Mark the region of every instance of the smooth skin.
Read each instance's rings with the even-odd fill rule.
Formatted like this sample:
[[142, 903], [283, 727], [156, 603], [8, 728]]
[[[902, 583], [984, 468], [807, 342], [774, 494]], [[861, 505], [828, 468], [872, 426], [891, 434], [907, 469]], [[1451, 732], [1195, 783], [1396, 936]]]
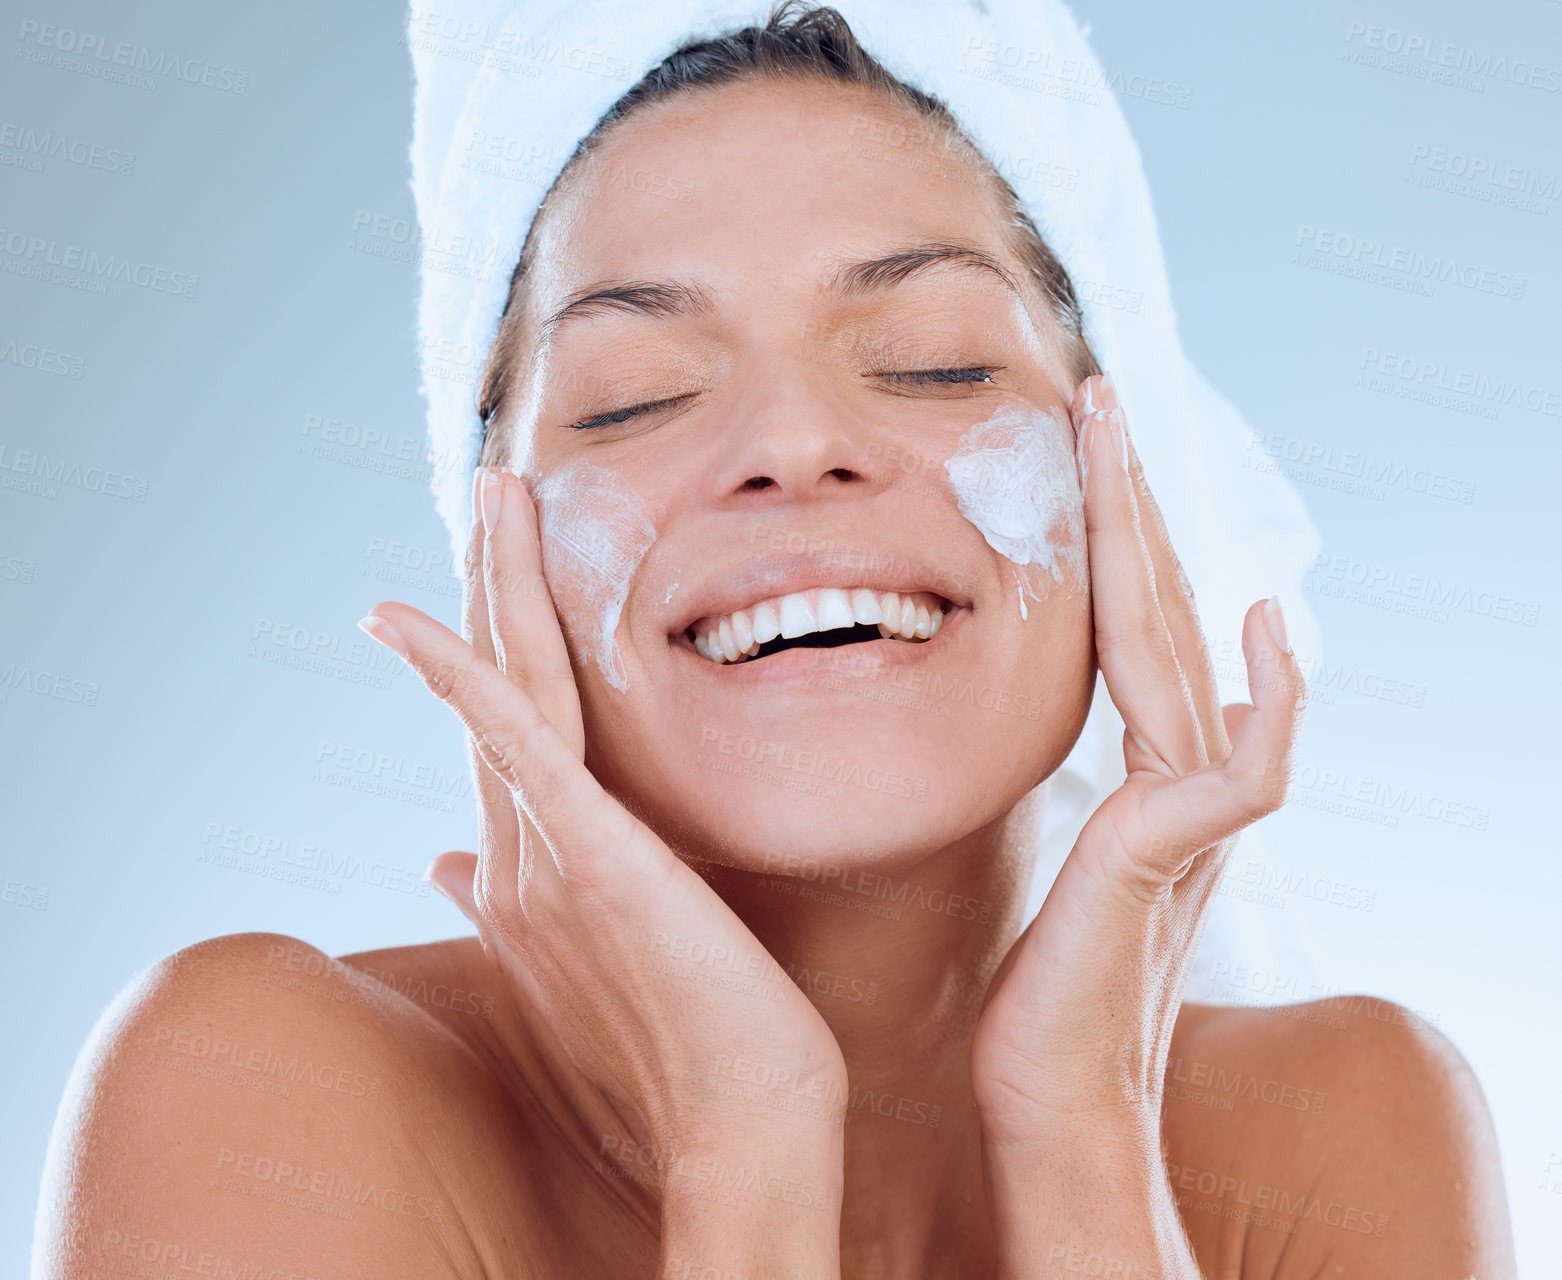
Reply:
[[[599, 166], [548, 213], [512, 432], [514, 472], [480, 471], [461, 637], [407, 604], [377, 605], [365, 628], [404, 657], [465, 727], [478, 786], [481, 848], [439, 857], [430, 872], [479, 936], [333, 960], [295, 939], [258, 933], [215, 939], [169, 957], [120, 996], [77, 1063], [51, 1148], [35, 1250], [36, 1275], [560, 1276], [1505, 1278], [1514, 1268], [1496, 1142], [1479, 1086], [1451, 1044], [1404, 1009], [1374, 999], [1255, 1011], [1180, 1002], [1201, 924], [1239, 831], [1282, 803], [1305, 693], [1277, 606], [1255, 602], [1242, 623], [1252, 705], [1221, 708], [1193, 601], [1108, 377], [1072, 385], [1056, 328], [994, 273], [945, 264], [864, 296], [834, 297], [823, 287], [832, 262], [914, 242], [973, 244], [1020, 276], [981, 184], [853, 149], [864, 120], [897, 119], [874, 100], [795, 86], [744, 87], [655, 110], [614, 135]], [[725, 671], [677, 640], [747, 566], [829, 574], [843, 546], [941, 567], [962, 614], [913, 661], [955, 666], [1045, 707], [1038, 719], [867, 699], [793, 655]], [[1088, 570], [1020, 611], [1013, 572], [935, 485], [907, 486], [895, 457], [947, 458], [964, 430], [1007, 404], [1058, 415], [1081, 483]], [[660, 513], [657, 543], [635, 575], [619, 629], [627, 692], [582, 658], [588, 626], [572, 584], [549, 576], [534, 491], [547, 476], [584, 459], [610, 468]], [[1125, 725], [1126, 781], [1085, 825], [1039, 915], [1020, 930], [1047, 778], [1078, 736], [1097, 665]], [[732, 724], [779, 741], [806, 741], [931, 782], [923, 801], [865, 789], [834, 800], [712, 770], [701, 744]], [[878, 916], [775, 888], [800, 856], [981, 909]], [[541, 339], [540, 317], [594, 281], [694, 277], [714, 300], [700, 315], [653, 316], [608, 306]], [[613, 177], [615, 161], [686, 177], [697, 199], [662, 202]], [[923, 369], [939, 365], [1001, 367], [988, 381], [910, 390], [883, 371]], [[755, 558], [756, 538], [779, 527], [814, 539], [802, 561]], [[679, 402], [592, 432], [563, 425], [675, 396]], [[787, 660], [787, 681], [738, 683]]]

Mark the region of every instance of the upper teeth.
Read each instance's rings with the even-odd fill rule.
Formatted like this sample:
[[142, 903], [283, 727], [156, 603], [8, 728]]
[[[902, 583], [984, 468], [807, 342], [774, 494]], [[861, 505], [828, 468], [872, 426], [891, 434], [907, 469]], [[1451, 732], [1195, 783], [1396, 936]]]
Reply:
[[719, 663], [738, 662], [757, 654], [761, 645], [777, 637], [790, 638], [863, 624], [878, 624], [882, 637], [925, 641], [938, 633], [942, 624], [944, 601], [931, 592], [877, 592], [867, 589], [818, 588], [768, 599], [728, 614], [701, 618], [692, 625], [695, 647], [702, 656]]

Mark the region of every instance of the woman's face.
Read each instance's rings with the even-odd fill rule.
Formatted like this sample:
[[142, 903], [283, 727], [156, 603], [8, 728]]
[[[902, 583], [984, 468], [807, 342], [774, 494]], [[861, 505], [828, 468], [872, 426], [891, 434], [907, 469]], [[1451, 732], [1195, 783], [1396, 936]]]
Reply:
[[[592, 771], [679, 849], [730, 865], [763, 871], [799, 855], [842, 867], [881, 866], [945, 846], [1002, 815], [1067, 756], [1087, 713], [1095, 663], [1065, 345], [1005, 240], [981, 172], [874, 96], [813, 86], [741, 85], [661, 104], [620, 127], [551, 205], [541, 226], [525, 305], [511, 456], [540, 504], [546, 572], [577, 669]], [[880, 635], [887, 606], [913, 638]]]

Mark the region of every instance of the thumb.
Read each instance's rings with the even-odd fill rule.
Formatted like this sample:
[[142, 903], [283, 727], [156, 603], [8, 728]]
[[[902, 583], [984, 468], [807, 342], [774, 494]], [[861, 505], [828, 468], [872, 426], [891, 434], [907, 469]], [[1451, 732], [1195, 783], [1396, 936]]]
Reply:
[[438, 891], [456, 906], [466, 918], [481, 930], [474, 894], [474, 883], [478, 862], [477, 854], [465, 851], [449, 851], [439, 855], [428, 865], [423, 877]]

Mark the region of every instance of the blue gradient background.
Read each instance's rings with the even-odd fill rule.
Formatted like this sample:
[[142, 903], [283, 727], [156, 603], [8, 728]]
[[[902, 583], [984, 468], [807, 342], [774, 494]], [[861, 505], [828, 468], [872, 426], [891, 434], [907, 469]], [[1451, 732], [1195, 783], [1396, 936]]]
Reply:
[[[116, 282], [103, 297], [0, 273], [0, 339], [65, 351], [81, 376], [59, 376], [0, 359], [0, 442], [145, 480], [144, 503], [62, 486], [54, 496], [0, 488], [0, 671], [43, 671], [97, 690], [94, 705], [0, 686], [5, 824], [0, 843], [0, 945], [7, 1040], [0, 1125], [0, 1273], [23, 1274], [48, 1130], [70, 1067], [95, 1018], [138, 969], [195, 939], [249, 929], [297, 934], [331, 953], [456, 935], [465, 923], [417, 878], [434, 852], [473, 844], [469, 794], [453, 719], [352, 627], [371, 603], [397, 596], [454, 623], [459, 592], [448, 567], [413, 567], [449, 552], [423, 479], [363, 467], [376, 451], [307, 452], [309, 415], [370, 429], [414, 460], [422, 455], [414, 267], [349, 247], [357, 214], [414, 220], [407, 178], [411, 70], [395, 5], [209, 6], [2, 5], [0, 121], [135, 153], [128, 175], [51, 158], [41, 171], [0, 163], [0, 225], [198, 275], [194, 300]], [[1422, 705], [1317, 688], [1304, 741], [1303, 768], [1404, 788], [1487, 815], [1483, 830], [1378, 806], [1374, 822], [1332, 812], [1322, 783], [1265, 823], [1274, 867], [1372, 895], [1370, 912], [1287, 894], [1328, 990], [1381, 993], [1431, 1017], [1475, 1066], [1497, 1118], [1523, 1274], [1555, 1274], [1562, 1261], [1562, 1139], [1557, 1002], [1557, 415], [1508, 404], [1482, 416], [1360, 386], [1364, 350], [1377, 349], [1561, 393], [1562, 95], [1488, 78], [1479, 93], [1349, 61], [1351, 23], [1379, 26], [1562, 68], [1562, 5], [1550, 0], [1486, 4], [1200, 4], [1188, 10], [1139, 2], [1076, 6], [1106, 67], [1190, 89], [1185, 109], [1129, 96], [1123, 104], [1145, 156], [1186, 345], [1211, 380], [1266, 434], [1432, 469], [1475, 487], [1468, 504], [1393, 487], [1373, 497], [1345, 490], [1325, 465], [1297, 474], [1329, 555], [1507, 596], [1539, 610], [1533, 626], [1455, 608], [1440, 622], [1313, 590], [1331, 665], [1420, 688]], [[164, 78], [149, 92], [19, 58], [26, 19], [60, 24], [247, 72], [244, 94]], [[1304, 224], [1525, 277], [1522, 301], [1444, 283], [1429, 298], [1294, 263]], [[1408, 182], [1418, 143], [1531, 169], [1553, 194], [1544, 213], [1518, 210]], [[365, 859], [366, 874], [314, 888], [203, 861], [210, 825]], [[318, 670], [275, 662], [283, 627], [326, 637]], [[369, 774], [329, 766], [342, 748], [387, 756], [399, 782], [377, 792]]]

